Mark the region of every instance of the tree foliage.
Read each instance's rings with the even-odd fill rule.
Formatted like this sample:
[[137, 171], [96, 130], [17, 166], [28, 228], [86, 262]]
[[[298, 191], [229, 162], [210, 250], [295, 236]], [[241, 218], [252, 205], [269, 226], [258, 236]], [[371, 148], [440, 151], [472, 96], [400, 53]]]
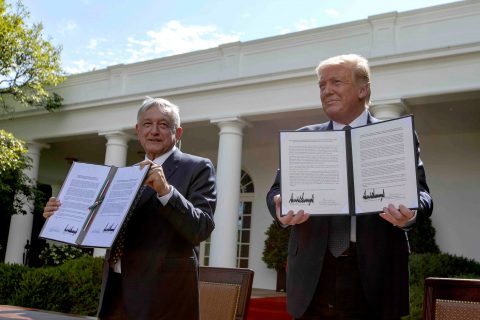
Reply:
[[[34, 198], [35, 191], [28, 176], [23, 171], [31, 167], [31, 160], [27, 155], [27, 150], [22, 141], [15, 138], [12, 134], [0, 129], [0, 214], [5, 215], [11, 215], [17, 213], [26, 214], [25, 210], [23, 206], [25, 199], [30, 200]], [[23, 199], [18, 195], [23, 195]]]
[[0, 104], [4, 113], [13, 111], [13, 104], [18, 103], [27, 106], [41, 108], [51, 111], [60, 107], [63, 99], [57, 94], [46, 89], [56, 86], [64, 81], [65, 77], [60, 65], [60, 57], [61, 47], [55, 47], [48, 41], [43, 39], [43, 27], [41, 23], [35, 23], [27, 26], [26, 21], [29, 17], [29, 13], [20, 1], [13, 7], [5, 2], [5, 0], [0, 0]]
[[407, 233], [410, 241], [411, 251], [415, 253], [440, 253], [440, 250], [435, 240], [436, 231], [432, 224], [431, 217], [425, 217], [422, 215], [418, 215], [416, 223], [413, 229]]
[[288, 244], [290, 232], [290, 228], [284, 228], [280, 226], [276, 222], [272, 222], [272, 223], [269, 227], [265, 233], [267, 237], [264, 243], [264, 247], [262, 259], [266, 264], [268, 268], [279, 270], [285, 267], [287, 261], [288, 253]]

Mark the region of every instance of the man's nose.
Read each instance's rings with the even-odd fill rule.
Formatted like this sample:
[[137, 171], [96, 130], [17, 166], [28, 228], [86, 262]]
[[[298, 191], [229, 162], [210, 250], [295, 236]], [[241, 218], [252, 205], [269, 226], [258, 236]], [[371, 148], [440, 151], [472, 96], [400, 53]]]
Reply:
[[154, 123], [151, 127], [151, 128], [150, 132], [156, 134], [154, 133], [158, 133], [160, 130], [159, 125], [155, 124]]
[[330, 83], [326, 83], [324, 86], [323, 90], [325, 94], [331, 94], [333, 91], [333, 87]]

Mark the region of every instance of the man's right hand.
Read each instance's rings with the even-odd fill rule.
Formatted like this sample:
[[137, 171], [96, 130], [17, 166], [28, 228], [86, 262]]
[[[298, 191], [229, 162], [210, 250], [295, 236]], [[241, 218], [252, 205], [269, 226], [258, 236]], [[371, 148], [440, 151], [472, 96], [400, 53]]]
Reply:
[[59, 200], [58, 200], [54, 197], [50, 197], [44, 208], [43, 215], [43, 217], [47, 219], [48, 218], [54, 214], [59, 208], [61, 204]]
[[295, 214], [292, 210], [288, 212], [286, 216], [282, 216], [280, 215], [281, 209], [281, 197], [280, 195], [276, 195], [273, 200], [274, 200], [276, 208], [276, 216], [280, 223], [284, 225], [293, 225], [302, 223], [308, 220], [310, 216], [309, 214], [304, 212], [304, 210], [300, 210], [296, 213]]

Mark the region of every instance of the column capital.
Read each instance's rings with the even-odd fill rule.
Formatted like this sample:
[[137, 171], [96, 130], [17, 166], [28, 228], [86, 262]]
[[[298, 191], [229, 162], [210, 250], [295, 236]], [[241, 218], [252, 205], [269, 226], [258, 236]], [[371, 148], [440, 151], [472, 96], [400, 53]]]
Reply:
[[211, 124], [216, 124], [220, 129], [220, 133], [218, 134], [229, 133], [234, 134], [238, 134], [242, 135], [243, 129], [246, 127], [251, 127], [252, 125], [248, 122], [238, 117], [228, 117], [224, 118], [221, 118], [209, 120]]
[[29, 152], [39, 152], [43, 149], [49, 149], [50, 147], [50, 145], [48, 144], [35, 141], [31, 140], [32, 141], [26, 141], [26, 146]]
[[216, 124], [220, 126], [223, 123], [231, 123], [232, 125], [236, 124], [238, 125], [242, 125], [242, 128], [246, 126], [252, 126], [251, 123], [250, 123], [243, 119], [239, 117], [234, 116], [232, 117], [228, 117], [212, 119], [210, 121], [211, 124]]
[[108, 131], [102, 131], [98, 132], [99, 137], [100, 136], [104, 136], [107, 138], [105, 139], [116, 138], [121, 138], [126, 139], [126, 143], [127, 142], [136, 138], [134, 135], [126, 133], [126, 132], [119, 130], [112, 130]]
[[373, 115], [375, 117], [382, 120], [390, 119], [395, 118], [401, 116], [407, 112], [407, 106], [402, 99], [392, 99], [388, 100], [383, 100], [375, 101], [370, 104], [369, 109]]

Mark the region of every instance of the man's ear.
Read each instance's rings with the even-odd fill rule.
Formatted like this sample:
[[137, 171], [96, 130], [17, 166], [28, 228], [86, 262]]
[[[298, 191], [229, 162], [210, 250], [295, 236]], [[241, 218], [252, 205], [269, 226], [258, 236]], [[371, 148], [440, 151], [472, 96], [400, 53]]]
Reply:
[[370, 91], [370, 87], [368, 83], [358, 86], [360, 87], [359, 88], [358, 97], [361, 99], [366, 99], [367, 96]]
[[177, 142], [180, 141], [183, 133], [183, 129], [182, 127], [178, 127], [177, 129], [176, 127], [175, 133], [175, 137]]

